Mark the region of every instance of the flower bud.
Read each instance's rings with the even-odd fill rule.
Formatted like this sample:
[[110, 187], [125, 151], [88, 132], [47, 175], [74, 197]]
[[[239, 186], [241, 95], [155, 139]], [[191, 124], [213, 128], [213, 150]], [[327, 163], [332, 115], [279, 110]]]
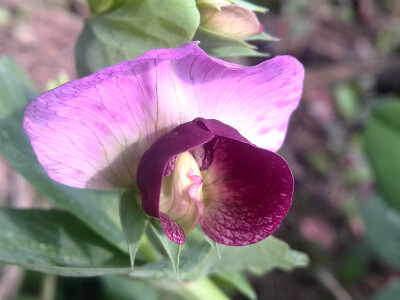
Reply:
[[253, 11], [239, 5], [235, 5], [225, 0], [198, 0], [197, 3], [201, 18], [200, 22], [200, 26], [219, 34], [237, 39], [243, 39], [247, 37], [261, 33], [263, 31], [263, 27], [259, 22], [257, 17]]

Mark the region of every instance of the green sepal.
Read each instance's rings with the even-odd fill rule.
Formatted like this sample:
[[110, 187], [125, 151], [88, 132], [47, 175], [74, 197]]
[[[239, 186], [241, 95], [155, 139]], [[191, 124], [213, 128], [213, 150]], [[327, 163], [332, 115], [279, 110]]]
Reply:
[[200, 41], [199, 45], [208, 55], [220, 58], [224, 57], [241, 56], [255, 56], [264, 57], [269, 55], [257, 51], [255, 47], [249, 44], [244, 41], [224, 36], [207, 29], [199, 27], [193, 39]]
[[134, 267], [134, 265], [136, 254], [139, 248], [140, 243], [147, 227], [149, 218], [144, 212], [137, 199], [138, 195], [133, 188], [124, 191], [121, 196], [120, 203], [120, 209], [119, 209], [121, 224], [128, 247], [132, 270]]
[[252, 3], [244, 0], [229, 0], [231, 3], [242, 6], [250, 10], [262, 13], [264, 13], [268, 11], [269, 10], [265, 7], [258, 5]]
[[164, 232], [161, 226], [159, 221], [155, 219], [151, 219], [150, 226], [153, 232], [156, 236], [160, 242], [168, 257], [170, 261], [175, 274], [178, 281], [180, 280], [179, 273], [179, 266], [181, 251], [181, 245], [177, 244], [170, 240]]
[[268, 34], [269, 33], [263, 32], [260, 33], [260, 34], [249, 36], [243, 39], [246, 41], [275, 41], [275, 42], [280, 40], [280, 39]]

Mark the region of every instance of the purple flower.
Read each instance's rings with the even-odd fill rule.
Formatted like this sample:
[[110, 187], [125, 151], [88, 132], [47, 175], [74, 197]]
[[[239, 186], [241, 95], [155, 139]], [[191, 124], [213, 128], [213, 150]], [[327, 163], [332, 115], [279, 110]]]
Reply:
[[274, 58], [254, 67], [245, 67], [209, 57], [193, 42], [177, 48], [152, 50], [135, 59], [99, 71], [90, 76], [70, 82], [41, 95], [28, 106], [25, 113], [24, 126], [37, 156], [51, 178], [61, 183], [76, 187], [108, 190], [138, 185], [142, 195], [142, 206], [147, 214], [159, 218], [168, 237], [179, 244], [185, 242], [185, 234], [200, 223], [204, 232], [214, 241], [229, 245], [245, 245], [255, 243], [270, 235], [281, 223], [291, 204], [293, 189], [293, 177], [284, 159], [274, 153], [282, 144], [290, 115], [297, 105], [301, 95], [304, 72], [301, 64], [292, 57], [284, 56]]

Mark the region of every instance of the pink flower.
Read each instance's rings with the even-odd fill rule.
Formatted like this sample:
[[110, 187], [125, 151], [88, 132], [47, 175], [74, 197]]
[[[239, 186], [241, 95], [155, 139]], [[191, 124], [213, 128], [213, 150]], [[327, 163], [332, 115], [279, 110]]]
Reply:
[[70, 82], [41, 95], [28, 106], [25, 113], [24, 126], [39, 160], [51, 178], [61, 183], [76, 187], [108, 190], [127, 187], [137, 184], [142, 194], [142, 206], [147, 214], [159, 218], [168, 237], [179, 244], [185, 242], [185, 234], [199, 223], [210, 238], [220, 243], [231, 245], [244, 245], [258, 242], [272, 233], [281, 223], [291, 204], [293, 189], [293, 179], [289, 168], [284, 160], [274, 152], [282, 145], [290, 116], [300, 99], [304, 74], [302, 65], [292, 57], [284, 56], [275, 58], [253, 67], [244, 67], [209, 57], [193, 42], [177, 48], [152, 50], [135, 59], [99, 71], [90, 76]]

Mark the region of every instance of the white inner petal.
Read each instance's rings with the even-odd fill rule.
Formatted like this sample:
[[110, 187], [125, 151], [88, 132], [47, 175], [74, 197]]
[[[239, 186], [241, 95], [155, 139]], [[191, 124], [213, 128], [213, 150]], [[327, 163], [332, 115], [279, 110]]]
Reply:
[[173, 173], [170, 175], [163, 178], [162, 191], [160, 197], [160, 212], [167, 215], [181, 226], [186, 233], [193, 229], [199, 221], [203, 213], [202, 192], [202, 182], [203, 182], [197, 162], [189, 152], [184, 152], [178, 156]]

